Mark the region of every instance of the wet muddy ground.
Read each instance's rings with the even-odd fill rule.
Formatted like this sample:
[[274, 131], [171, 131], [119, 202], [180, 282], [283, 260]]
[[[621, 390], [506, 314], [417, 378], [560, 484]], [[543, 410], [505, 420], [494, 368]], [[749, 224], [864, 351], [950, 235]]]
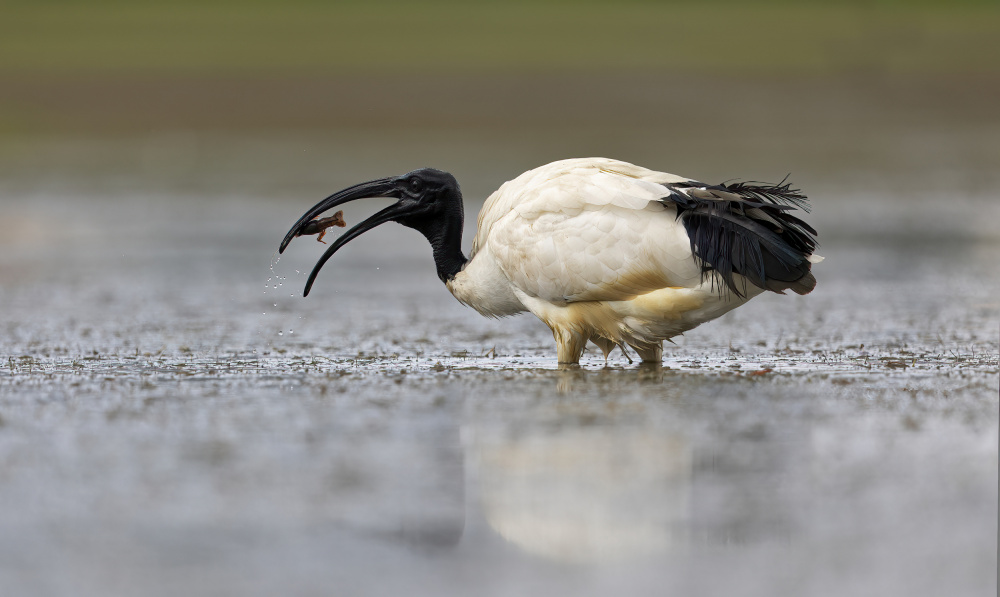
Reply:
[[[841, 195], [814, 213], [826, 260], [816, 268], [819, 285], [811, 296], [763, 296], [667, 347], [662, 368], [639, 367], [615, 352], [607, 363], [592, 346], [579, 369], [559, 369], [550, 332], [530, 315], [494, 322], [456, 303], [434, 276], [429, 250], [416, 232], [386, 226], [349, 245], [326, 266], [309, 299], [300, 297], [306, 274], [324, 247], [310, 238], [298, 239], [279, 261], [273, 253], [288, 226], [320, 197], [266, 198], [224, 194], [94, 195], [57, 189], [7, 194], [0, 257], [0, 582], [10, 595], [530, 594], [975, 595], [995, 590], [998, 464], [999, 237], [982, 220], [997, 221], [997, 196], [965, 196], [941, 211], [934, 197]], [[349, 225], [377, 208], [373, 202], [346, 210]]]

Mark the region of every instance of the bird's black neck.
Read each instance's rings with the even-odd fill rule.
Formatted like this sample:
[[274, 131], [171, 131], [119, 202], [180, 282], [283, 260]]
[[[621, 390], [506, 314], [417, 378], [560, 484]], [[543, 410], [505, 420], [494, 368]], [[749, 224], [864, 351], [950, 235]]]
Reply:
[[441, 245], [432, 245], [434, 258], [438, 276], [444, 283], [454, 278], [463, 268], [467, 262], [467, 259], [461, 251], [461, 229], [458, 234]]
[[468, 260], [462, 252], [461, 248], [464, 220], [461, 198], [443, 213], [433, 218], [412, 226], [423, 234], [431, 245], [438, 276], [443, 282], [447, 282], [460, 272]]

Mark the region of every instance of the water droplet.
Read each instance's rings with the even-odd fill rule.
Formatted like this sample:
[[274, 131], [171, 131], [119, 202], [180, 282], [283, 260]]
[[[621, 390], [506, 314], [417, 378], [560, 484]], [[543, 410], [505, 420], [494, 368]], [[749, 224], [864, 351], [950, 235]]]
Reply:
[[279, 331], [278, 334], [279, 336], [283, 336], [283, 332], [281, 331]]
[[266, 315], [266, 312], [262, 312], [262, 315]]
[[273, 306], [275, 307], [278, 305], [275, 303], [273, 303]]
[[289, 331], [290, 336], [292, 334], [294, 334], [294, 332], [291, 328]]

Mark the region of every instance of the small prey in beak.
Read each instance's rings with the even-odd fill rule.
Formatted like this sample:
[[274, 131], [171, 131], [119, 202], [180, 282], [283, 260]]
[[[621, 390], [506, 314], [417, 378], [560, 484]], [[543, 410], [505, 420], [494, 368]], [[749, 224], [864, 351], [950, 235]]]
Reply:
[[318, 234], [317, 241], [326, 244], [326, 242], [322, 240], [327, 231], [327, 229], [334, 226], [339, 227], [345, 227], [346, 223], [343, 217], [343, 211], [339, 210], [330, 217], [314, 219], [305, 224], [295, 235], [297, 237], [301, 236]]

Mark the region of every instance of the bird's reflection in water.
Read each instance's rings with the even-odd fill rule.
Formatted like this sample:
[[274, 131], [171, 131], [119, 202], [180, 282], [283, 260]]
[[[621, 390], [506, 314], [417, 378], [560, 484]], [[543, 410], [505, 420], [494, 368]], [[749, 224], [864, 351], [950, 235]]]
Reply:
[[[549, 559], [568, 562], [590, 562], [629, 559], [667, 551], [684, 542], [690, 509], [692, 452], [689, 440], [683, 435], [642, 424], [642, 403], [621, 404], [614, 395], [620, 384], [633, 388], [637, 380], [654, 381], [662, 378], [661, 367], [622, 368], [610, 367], [598, 371], [562, 366], [551, 374], [559, 396], [542, 396], [503, 417], [482, 417], [476, 425], [469, 458], [477, 467], [479, 499], [485, 519], [493, 530], [526, 552]], [[578, 391], [596, 389], [605, 395], [595, 400]]]
[[[634, 365], [631, 370], [608, 364], [598, 374], [624, 374], [630, 376], [632, 380], [640, 383], [661, 382], [664, 378], [664, 369], [661, 363], [651, 362], [644, 362]], [[556, 390], [559, 395], [568, 395], [572, 393], [575, 385], [581, 383], [586, 384], [588, 379], [592, 379], [594, 373], [575, 364], [557, 364]]]
[[612, 428], [594, 426], [534, 430], [517, 438], [494, 432], [480, 437], [477, 446], [482, 509], [490, 526], [502, 536], [531, 554], [568, 562], [604, 561], [636, 557], [671, 549], [681, 537], [690, 506], [691, 451], [687, 441], [680, 435], [662, 435], [647, 431], [624, 433]]
[[[754, 543], [787, 537], [790, 525], [783, 484], [796, 465], [797, 438], [759, 424], [747, 432], [740, 423], [714, 413], [712, 388], [700, 387], [703, 382], [667, 368], [645, 366], [594, 370], [563, 368], [550, 375], [561, 394], [541, 394], [501, 409], [488, 410], [472, 420], [467, 460], [476, 470], [479, 503], [491, 529], [528, 553], [564, 562], [613, 562], [711, 546]], [[711, 426], [698, 423], [699, 418], [713, 412]]]
[[[645, 366], [594, 370], [571, 368], [540, 372], [538, 377], [514, 380], [501, 390], [469, 394], [432, 413], [388, 412], [384, 420], [398, 430], [378, 442], [378, 453], [363, 457], [372, 482], [359, 495], [353, 527], [414, 547], [457, 547], [466, 535], [467, 507], [472, 507], [476, 540], [480, 522], [524, 552], [550, 560], [581, 563], [623, 561], [709, 546], [746, 544], [785, 538], [792, 528], [791, 499], [785, 490], [790, 479], [800, 477], [802, 438], [762, 422], [749, 426], [721, 413], [713, 400], [720, 387], [667, 368]], [[570, 393], [552, 392], [557, 387]]]

